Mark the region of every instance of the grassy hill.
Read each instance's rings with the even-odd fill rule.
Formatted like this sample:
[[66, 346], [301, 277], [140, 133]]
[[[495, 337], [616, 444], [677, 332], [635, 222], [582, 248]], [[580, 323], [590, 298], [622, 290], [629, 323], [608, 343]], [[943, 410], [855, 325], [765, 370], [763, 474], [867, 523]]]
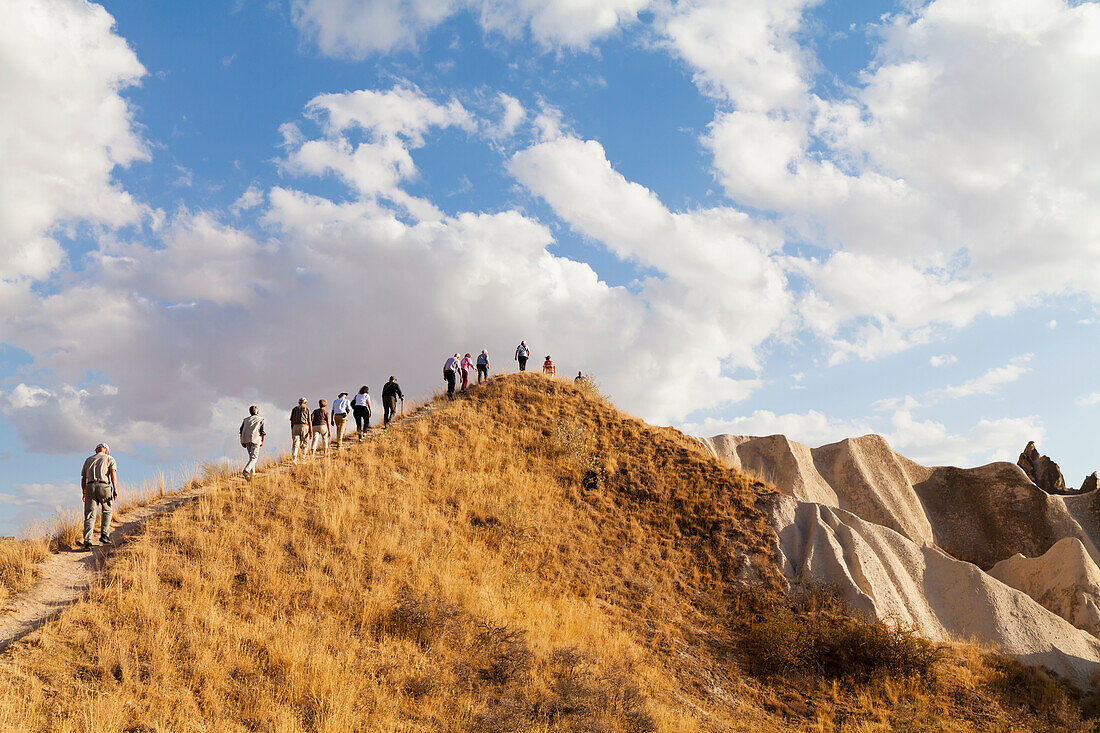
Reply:
[[908, 634], [851, 616], [825, 593], [794, 599], [785, 594], [772, 558], [772, 537], [756, 502], [766, 486], [716, 463], [688, 436], [626, 416], [592, 390], [530, 374], [498, 378], [467, 397], [331, 458], [256, 477], [252, 484], [223, 479], [201, 500], [151, 522], [112, 559], [90, 596], [0, 657], [0, 729], [40, 731], [563, 731], [872, 730], [890, 727], [918, 730], [1086, 730], [1081, 702], [1068, 688], [1042, 673], [970, 647], [935, 648]]

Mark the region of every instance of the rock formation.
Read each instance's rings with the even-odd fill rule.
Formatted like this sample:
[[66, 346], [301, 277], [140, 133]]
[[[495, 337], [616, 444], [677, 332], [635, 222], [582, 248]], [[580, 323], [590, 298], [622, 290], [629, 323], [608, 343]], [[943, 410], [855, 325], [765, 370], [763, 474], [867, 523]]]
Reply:
[[[755, 437], [725, 435], [699, 440], [717, 457], [772, 484], [781, 493], [772, 499], [771, 520], [777, 536], [783, 573], [791, 583], [824, 582], [837, 588], [851, 604], [878, 618], [909, 622], [931, 639], [972, 638], [991, 643], [1024, 660], [1048, 666], [1083, 685], [1100, 683], [1100, 626], [1100, 491], [1066, 491], [1060, 469], [1030, 443], [1018, 463], [998, 462], [975, 468], [925, 467], [897, 454], [881, 436], [869, 435], [811, 449], [783, 436]], [[1095, 488], [1095, 474], [1082, 486]]]
[[1018, 554], [998, 563], [989, 571], [989, 575], [1025, 593], [1042, 605], [1079, 628], [1100, 637], [1100, 567], [1094, 562], [1078, 539], [1068, 537], [1059, 541], [1040, 557], [1028, 558]]
[[1098, 487], [1098, 473], [1095, 471], [1085, 478], [1079, 490], [1079, 493], [1084, 493], [1096, 491]]
[[935, 548], [920, 546], [891, 529], [865, 521], [845, 511], [777, 495], [770, 501], [769, 514], [777, 535], [781, 569], [789, 582], [825, 583], [836, 589], [851, 605], [879, 619], [889, 619], [914, 626], [922, 635], [934, 640], [979, 639], [1025, 661], [1046, 666], [1086, 689], [1100, 674], [1100, 640], [1079, 629], [1023, 593], [989, 576], [973, 565], [953, 558]]
[[1056, 494], [1063, 494], [1067, 493], [1065, 481], [1059, 466], [1047, 456], [1041, 455], [1033, 441], [1029, 441], [1017, 462], [1027, 476], [1033, 483], [1049, 493]]
[[1093, 556], [1100, 560], [1094, 538], [1100, 539], [1100, 525], [1093, 530], [1091, 511], [1079, 502], [1075, 512], [1066, 503], [1077, 495], [1055, 496], [1037, 487], [1015, 463], [999, 462], [972, 469], [922, 466], [895, 452], [880, 435], [866, 435], [811, 449], [784, 437], [719, 436], [701, 441], [718, 457], [737, 468], [753, 473], [791, 497], [851, 512], [863, 520], [891, 528], [919, 545], [934, 545], [956, 558], [972, 562], [985, 570], [1017, 552], [1031, 558], [1042, 554], [1061, 538], [1068, 536], [1078, 537]]

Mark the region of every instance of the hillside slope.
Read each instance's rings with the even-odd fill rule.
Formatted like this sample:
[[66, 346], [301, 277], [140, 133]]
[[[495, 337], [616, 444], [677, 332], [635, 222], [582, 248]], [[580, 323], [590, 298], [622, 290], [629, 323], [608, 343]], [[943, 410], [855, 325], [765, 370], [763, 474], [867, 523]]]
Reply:
[[[785, 596], [765, 507], [766, 487], [714, 460], [692, 438], [624, 416], [594, 392], [532, 374], [497, 378], [468, 397], [335, 456], [243, 483], [218, 485], [193, 504], [152, 520], [111, 561], [88, 596], [0, 656], [0, 729], [36, 731], [272, 730], [287, 731], [679, 731], [923, 727], [927, 729], [1084, 730], [1081, 706], [1065, 687], [1033, 670], [971, 648], [934, 649], [837, 609]], [[803, 646], [789, 649], [786, 623], [813, 634], [818, 650], [841, 638], [843, 654], [820, 663]], [[851, 639], [892, 654], [882, 659], [853, 658]], [[773, 663], [796, 658], [811, 662], [794, 668]]]

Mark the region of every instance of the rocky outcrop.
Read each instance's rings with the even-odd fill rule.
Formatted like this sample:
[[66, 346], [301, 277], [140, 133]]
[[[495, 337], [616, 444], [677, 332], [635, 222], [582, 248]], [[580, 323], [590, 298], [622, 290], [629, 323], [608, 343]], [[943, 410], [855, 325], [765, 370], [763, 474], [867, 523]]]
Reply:
[[1063, 475], [1058, 464], [1046, 456], [1041, 455], [1033, 441], [1029, 441], [1019, 458], [1017, 463], [1027, 476], [1035, 485], [1052, 494], [1064, 494], [1068, 493]]
[[934, 640], [979, 639], [1029, 663], [1046, 666], [1085, 688], [1095, 683], [1100, 672], [1100, 642], [1023, 593], [991, 577], [972, 564], [956, 560], [935, 548], [919, 545], [892, 529], [860, 519], [850, 512], [775, 494], [769, 502], [770, 520], [776, 532], [781, 570], [790, 583], [825, 583], [835, 588], [851, 605], [875, 617], [913, 625], [923, 635]]
[[[1059, 497], [1039, 488], [1016, 463], [999, 462], [976, 468], [924, 467], [895, 452], [881, 436], [867, 435], [811, 449], [783, 436], [758, 437], [722, 436], [701, 440], [716, 456], [739, 469], [750, 471], [791, 497], [849, 511], [863, 520], [891, 528], [919, 545], [934, 545], [956, 558], [972, 562], [985, 569], [1017, 553], [1030, 557], [1040, 556], [1062, 537], [1078, 537], [1093, 557], [1100, 559], [1094, 538], [1100, 538], [1100, 524], [1093, 520], [1096, 508], [1086, 508], [1075, 494]], [[1066, 504], [1076, 502], [1076, 514]]]
[[1025, 593], [1044, 607], [1078, 627], [1100, 637], [1100, 569], [1078, 539], [1067, 537], [1057, 542], [1043, 555], [1033, 558], [1016, 555], [998, 563], [988, 572], [991, 576]]
[[1084, 493], [1096, 491], [1100, 485], [1100, 481], [1098, 481], [1098, 473], [1094, 471], [1094, 472], [1085, 478], [1079, 490], [1079, 493]]
[[[925, 467], [895, 453], [881, 436], [864, 436], [812, 449], [779, 435], [762, 438], [729, 435], [700, 440], [715, 456], [772, 484], [783, 495], [774, 497], [770, 516], [777, 535], [783, 573], [791, 583], [822, 582], [836, 587], [852, 605], [880, 619], [892, 618], [913, 625], [931, 639], [970, 638], [994, 644], [1025, 661], [1045, 665], [1084, 685], [1100, 682], [1100, 611], [1100, 490], [1053, 492], [1061, 471], [1029, 443], [1026, 464], [1049, 488], [1041, 488], [1020, 464], [998, 462], [975, 468]], [[1083, 486], [1095, 488], [1095, 474]]]

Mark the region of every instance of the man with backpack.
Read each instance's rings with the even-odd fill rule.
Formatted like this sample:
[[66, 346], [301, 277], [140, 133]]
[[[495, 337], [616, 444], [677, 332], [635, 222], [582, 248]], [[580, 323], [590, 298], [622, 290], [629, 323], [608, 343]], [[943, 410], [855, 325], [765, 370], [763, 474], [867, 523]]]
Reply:
[[388, 424], [393, 418], [396, 412], [398, 398], [403, 402], [403, 394], [401, 389], [394, 376], [390, 376], [388, 381], [384, 386], [382, 392], [382, 398], [384, 409], [384, 428], [388, 428]]
[[312, 436], [310, 425], [310, 411], [308, 407], [306, 398], [302, 397], [298, 400], [298, 405], [291, 410], [290, 418], [292, 437], [292, 454], [293, 462], [296, 466], [298, 462], [299, 449], [304, 453], [308, 453]]
[[520, 345], [516, 348], [515, 359], [519, 365], [519, 371], [523, 372], [526, 368], [526, 364], [530, 355], [530, 349], [522, 339]]
[[258, 449], [263, 446], [266, 436], [263, 419], [259, 417], [259, 409], [257, 405], [251, 405], [249, 409], [249, 416], [244, 419], [239, 430], [241, 446], [246, 449], [249, 458], [242, 472], [245, 479], [251, 481], [253, 477], [258, 458]]
[[91, 540], [95, 522], [96, 504], [100, 505], [102, 509], [101, 516], [100, 543], [106, 545], [112, 544], [109, 535], [109, 530], [112, 513], [112, 502], [117, 496], [117, 465], [115, 459], [110, 456], [109, 446], [105, 443], [101, 443], [95, 448], [95, 453], [84, 462], [81, 477], [81, 486], [84, 503], [84, 526], [82, 547], [88, 551], [92, 546]]

